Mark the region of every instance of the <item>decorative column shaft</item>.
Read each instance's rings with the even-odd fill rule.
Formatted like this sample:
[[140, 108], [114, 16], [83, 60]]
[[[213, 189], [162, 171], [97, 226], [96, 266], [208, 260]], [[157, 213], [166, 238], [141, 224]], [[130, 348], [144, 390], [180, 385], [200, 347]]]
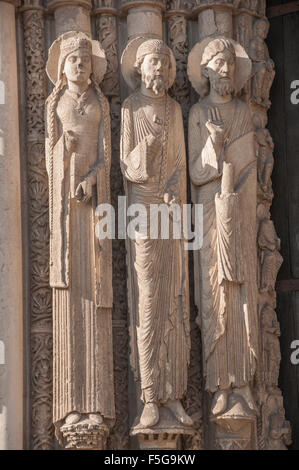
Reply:
[[193, 13], [197, 13], [198, 17], [199, 39], [201, 40], [207, 36], [219, 34], [229, 37], [233, 37], [233, 14], [232, 16], [235, 1], [228, 1], [225, 3], [220, 0], [211, 1], [209, 0], [196, 0], [197, 6], [193, 9]]
[[15, 22], [15, 3], [0, 1], [0, 220], [0, 264], [1, 268], [0, 291], [0, 341], [4, 350], [0, 368], [0, 449], [22, 449], [23, 445], [23, 348], [22, 262], [20, 171], [18, 98], [16, 45]]
[[128, 11], [127, 21], [128, 37], [129, 40], [139, 36], [162, 38], [162, 13], [165, 9], [165, 1], [161, 0], [151, 0], [147, 1], [139, 0], [128, 0], [122, 2], [121, 10], [124, 12]]
[[[114, 298], [112, 321], [113, 331], [114, 380], [115, 386], [115, 402], [116, 422], [110, 436], [110, 448], [121, 450], [128, 449], [129, 445], [128, 378], [128, 335], [126, 289], [125, 241], [117, 239], [112, 241], [113, 273], [113, 289], [117, 294]], [[117, 17], [118, 13], [113, 0], [96, 0], [93, 13], [96, 17], [96, 37], [101, 43], [105, 51], [107, 62], [107, 70], [101, 86], [110, 103], [112, 156], [111, 161], [111, 202], [118, 218], [118, 197], [124, 194], [123, 184], [119, 161], [120, 119], [121, 112], [120, 101], [120, 87], [119, 64], [117, 37]]]
[[54, 445], [54, 429], [52, 423], [52, 295], [49, 283], [49, 245], [48, 180], [45, 163], [45, 157], [44, 140], [45, 136], [44, 107], [46, 97], [45, 74], [45, 59], [44, 14], [43, 8], [37, 5], [31, 6], [27, 0], [23, 8], [24, 48], [26, 75], [26, 97], [27, 101], [26, 114], [27, 146], [27, 175], [28, 191], [30, 247], [30, 293], [31, 355], [31, 403], [32, 407], [31, 438], [31, 445], [33, 449], [52, 449]]
[[[185, 142], [187, 142], [187, 131], [186, 127], [188, 115], [191, 103], [190, 91], [190, 83], [187, 74], [187, 60], [189, 51], [188, 32], [188, 19], [192, 5], [182, 0], [170, 0], [167, 4], [165, 16], [167, 20], [168, 45], [172, 50], [176, 60], [176, 76], [175, 81], [170, 91], [171, 96], [179, 102], [182, 108], [183, 117], [185, 132]], [[196, 308], [194, 304], [192, 266], [192, 258], [189, 256], [190, 307], [190, 330], [191, 342], [190, 363], [188, 371], [188, 386], [185, 401], [186, 410], [193, 420], [195, 431], [194, 435], [183, 437], [183, 448], [186, 450], [197, 450], [203, 448], [202, 407], [202, 383], [200, 357], [201, 349], [200, 331], [195, 322], [196, 316]]]

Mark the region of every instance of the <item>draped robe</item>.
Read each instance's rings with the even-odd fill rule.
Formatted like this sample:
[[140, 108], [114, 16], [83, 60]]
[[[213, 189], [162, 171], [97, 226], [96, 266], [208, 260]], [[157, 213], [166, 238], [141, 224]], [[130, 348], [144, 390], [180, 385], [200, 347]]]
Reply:
[[[86, 93], [85, 112], [79, 113], [76, 97], [67, 89], [63, 89], [59, 96], [54, 119], [54, 138], [53, 159], [50, 150], [50, 107], [47, 101], [47, 121], [46, 158], [50, 191], [50, 284], [53, 289], [53, 416], [57, 437], [61, 438], [59, 431], [60, 425], [67, 415], [74, 411], [82, 413], [99, 413], [110, 422], [114, 419], [113, 351], [112, 346], [112, 264], [111, 240], [98, 240], [95, 236], [95, 228], [97, 221], [95, 211], [97, 204], [109, 202], [109, 185], [106, 180], [110, 172], [110, 130], [104, 129], [105, 113], [109, 123], [109, 110], [107, 102], [104, 110], [94, 90], [90, 86]], [[93, 196], [89, 202], [78, 202], [74, 195], [78, 183], [85, 177], [89, 177], [93, 188]], [[68, 152], [66, 145], [66, 134], [70, 130], [76, 138], [77, 144], [75, 152]]]
[[[230, 103], [217, 104], [225, 127], [224, 144], [222, 152], [218, 161], [209, 132], [206, 127], [209, 106], [216, 107], [206, 98], [192, 107], [189, 119], [189, 163], [193, 203], [203, 204], [203, 247], [194, 254], [195, 286], [195, 299], [198, 310], [198, 323], [201, 327], [203, 346], [203, 359], [206, 390], [213, 392], [231, 387], [241, 387], [250, 383], [255, 373], [258, 350], [256, 225], [256, 158], [254, 150], [254, 135], [249, 106], [235, 97]], [[232, 164], [234, 192], [225, 196], [221, 196], [222, 169], [224, 161]]]
[[[130, 320], [131, 362], [136, 382], [141, 381], [141, 399], [145, 402], [165, 403], [168, 399], [181, 399], [187, 387], [187, 370], [190, 346], [187, 253], [183, 250], [183, 239], [161, 239], [159, 231], [158, 239], [143, 239], [137, 235], [135, 239], [127, 239], [128, 292]], [[180, 106], [167, 95], [161, 98], [149, 98], [136, 91], [125, 101], [122, 108], [121, 154], [121, 167], [123, 173], [128, 206], [134, 203], [144, 204], [148, 212], [150, 204], [163, 204], [163, 193], [170, 192], [176, 193], [182, 204], [186, 202], [186, 162], [182, 118]], [[164, 148], [156, 157], [152, 176], [148, 175], [146, 136], [151, 134], [164, 140]]]

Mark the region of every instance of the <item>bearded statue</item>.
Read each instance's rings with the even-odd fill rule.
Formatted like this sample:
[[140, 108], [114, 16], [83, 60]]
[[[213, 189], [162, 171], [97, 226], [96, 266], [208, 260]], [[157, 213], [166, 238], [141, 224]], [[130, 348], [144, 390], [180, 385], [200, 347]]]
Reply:
[[192, 84], [202, 97], [191, 109], [189, 119], [189, 163], [193, 203], [203, 204], [203, 247], [194, 253], [195, 285], [195, 297], [198, 310], [198, 322], [202, 333], [205, 388], [212, 395], [211, 416], [213, 418], [229, 412], [231, 405], [230, 398], [239, 403], [239, 412], [245, 416], [255, 414], [256, 407], [252, 389], [258, 357], [257, 278], [256, 215], [257, 170], [253, 127], [250, 110], [247, 104], [235, 97], [249, 79], [251, 71], [251, 62], [242, 46], [230, 39], [219, 37], [208, 38], [195, 45], [189, 56], [188, 73]]
[[[145, 428], [151, 428], [159, 423], [161, 409], [167, 407], [180, 424], [190, 426], [192, 421], [185, 411], [181, 403], [187, 386], [187, 369], [189, 361], [190, 344], [187, 252], [184, 251], [182, 239], [163, 239], [159, 231], [157, 240], [136, 231], [133, 237], [127, 239], [128, 289], [130, 324], [131, 354], [131, 363], [135, 379], [139, 387], [142, 404], [140, 412], [140, 424]], [[127, 83], [135, 91], [125, 101], [122, 108], [121, 147], [121, 167], [123, 175], [128, 207], [135, 203], [143, 206], [149, 214], [151, 204], [166, 204], [170, 209], [175, 203], [180, 209], [186, 200], [186, 163], [184, 137], [181, 108], [166, 92], [175, 79], [175, 60], [171, 51], [161, 40], [155, 39], [136, 38], [129, 43], [122, 56], [122, 72]], [[150, 226], [146, 219], [143, 229], [148, 233]]]

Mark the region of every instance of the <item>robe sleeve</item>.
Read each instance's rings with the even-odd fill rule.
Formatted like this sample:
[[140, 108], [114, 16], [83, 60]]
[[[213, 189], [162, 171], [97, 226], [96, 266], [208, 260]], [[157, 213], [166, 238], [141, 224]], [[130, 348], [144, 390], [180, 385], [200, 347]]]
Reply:
[[243, 282], [243, 257], [241, 244], [240, 221], [239, 195], [235, 193], [220, 196], [218, 192], [215, 197], [216, 220], [217, 230], [217, 247], [218, 269], [218, 280], [219, 286], [224, 280], [232, 282], [241, 283]]
[[147, 181], [149, 177], [147, 173], [146, 163], [148, 158], [147, 151], [148, 153], [147, 138], [143, 139], [138, 145], [134, 147], [133, 130], [133, 118], [130, 111], [130, 103], [127, 99], [122, 107], [121, 132], [121, 169], [124, 177], [128, 180], [135, 183], [143, 183]]
[[207, 139], [205, 143], [201, 142], [201, 132], [199, 123], [200, 119], [200, 108], [198, 103], [191, 108], [189, 119], [189, 128], [188, 132], [189, 138], [189, 162], [190, 178], [193, 184], [197, 186], [203, 185], [220, 177], [221, 175], [218, 164], [218, 159], [210, 135]]

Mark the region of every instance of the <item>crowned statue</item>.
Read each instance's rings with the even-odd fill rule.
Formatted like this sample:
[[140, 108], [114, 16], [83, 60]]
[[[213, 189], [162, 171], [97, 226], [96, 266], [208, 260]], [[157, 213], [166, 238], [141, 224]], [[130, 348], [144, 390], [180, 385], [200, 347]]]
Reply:
[[[142, 403], [139, 423], [145, 428], [151, 428], [159, 423], [161, 408], [166, 407], [180, 424], [188, 426], [192, 425], [192, 421], [185, 411], [181, 402], [187, 387], [187, 373], [190, 349], [187, 251], [184, 251], [183, 239], [163, 238], [160, 230], [156, 239], [149, 235], [149, 223], [147, 219], [143, 225], [143, 234], [136, 230], [135, 236], [127, 238], [128, 288], [131, 348], [131, 363], [135, 379], [139, 385]], [[139, 37], [129, 42], [123, 54], [121, 63], [123, 76], [133, 92], [124, 102], [122, 108], [121, 149], [121, 168], [123, 174], [128, 207], [134, 204], [143, 205], [149, 214], [151, 204], [165, 204], [170, 210], [174, 204], [181, 209], [186, 200], [186, 162], [184, 136], [181, 108], [167, 93], [174, 81], [176, 70], [175, 60], [172, 52], [162, 40]]]
[[109, 105], [99, 86], [106, 69], [105, 55], [100, 43], [79, 32], [69, 32], [59, 37], [50, 47], [46, 73], [54, 84], [54, 88], [46, 103], [46, 161], [49, 181], [50, 231], [50, 284], [53, 289], [53, 347], [54, 363], [53, 418], [57, 436], [62, 446], [66, 437], [67, 447], [92, 448], [101, 448], [115, 417], [114, 402], [112, 335], [112, 263], [111, 240], [100, 240], [96, 237], [95, 227], [97, 223], [96, 208], [98, 204], [110, 202], [110, 175], [111, 153]]

